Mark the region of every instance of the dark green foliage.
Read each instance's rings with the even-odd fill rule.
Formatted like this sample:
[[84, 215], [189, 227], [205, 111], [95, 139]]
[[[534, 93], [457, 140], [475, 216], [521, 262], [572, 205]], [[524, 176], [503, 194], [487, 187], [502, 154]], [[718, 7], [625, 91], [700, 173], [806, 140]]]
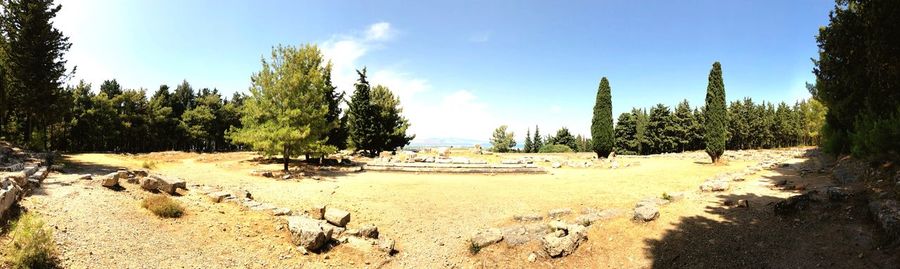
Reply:
[[541, 153], [564, 153], [573, 152], [573, 149], [565, 145], [557, 144], [548, 144], [543, 146], [539, 149], [540, 154]]
[[693, 129], [696, 124], [696, 119], [695, 119], [689, 104], [687, 100], [684, 100], [678, 104], [673, 115], [673, 125], [672, 131], [676, 144], [676, 151], [681, 152], [691, 149], [691, 145], [693, 136]]
[[615, 143], [612, 114], [611, 91], [607, 78], [603, 77], [599, 83], [595, 104], [593, 110], [593, 115], [591, 127], [591, 134], [593, 146], [593, 150], [598, 156], [598, 158], [604, 158], [613, 150]]
[[548, 137], [546, 144], [549, 145], [564, 145], [573, 150], [577, 148], [577, 142], [576, 138], [572, 135], [566, 127], [562, 127], [562, 128], [558, 130], [555, 136]]
[[526, 153], [530, 153], [535, 151], [533, 149], [534, 145], [535, 144], [533, 144], [530, 132], [530, 130], [529, 128], [526, 132], [525, 140], [524, 142], [522, 151]]
[[662, 104], [659, 104], [651, 109], [648, 120], [646, 138], [652, 146], [650, 153], [665, 153], [674, 152], [678, 146], [678, 141], [675, 130], [674, 119], [668, 107]]
[[113, 80], [105, 80], [100, 86], [100, 93], [102, 93], [106, 94], [108, 98], [114, 98], [119, 95], [123, 93], [123, 91], [120, 84], [118, 83], [116, 79], [111, 79]]
[[886, 158], [900, 159], [900, 148], [896, 142], [900, 139], [891, 129], [896, 127], [896, 113], [900, 108], [900, 37], [900, 1], [850, 0], [838, 0], [833, 11], [829, 15], [830, 21], [827, 27], [821, 27], [817, 39], [819, 50], [819, 59], [815, 61], [816, 86], [809, 88], [814, 97], [828, 108], [823, 136], [826, 150], [837, 153], [852, 153], [861, 157]]
[[361, 150], [370, 155], [376, 155], [385, 150], [394, 151], [396, 148], [406, 146], [415, 136], [406, 136], [406, 131], [409, 126], [408, 121], [400, 115], [401, 111], [399, 104], [399, 99], [393, 96], [388, 88], [378, 85], [373, 91], [368, 82], [365, 67], [362, 71], [356, 70], [360, 77], [355, 85], [356, 88], [349, 104], [348, 121], [350, 140], [355, 150]]
[[[42, 148], [48, 147], [49, 126], [64, 120], [62, 116], [69, 109], [69, 105], [60, 105], [61, 96], [65, 94], [62, 87], [66, 76], [64, 55], [71, 46], [66, 36], [52, 25], [52, 20], [61, 9], [61, 5], [54, 5], [53, 0], [2, 0], [0, 4], [2, 11], [0, 15], [0, 35], [3, 39], [0, 43], [3, 59], [3, 79], [1, 95], [3, 110], [0, 114], [0, 129], [15, 129], [11, 132], [6, 131], [2, 134], [15, 134], [14, 140], [24, 141], [26, 145]], [[39, 141], [31, 140], [36, 132]], [[17, 126], [9, 127], [10, 122]]]
[[637, 138], [637, 123], [635, 114], [626, 112], [621, 114], [618, 118], [615, 128], [616, 144], [616, 153], [626, 155], [639, 154], [640, 141]]
[[324, 71], [323, 74], [325, 81], [325, 99], [328, 103], [328, 111], [325, 117], [326, 122], [330, 123], [332, 128], [327, 134], [327, 139], [326, 144], [333, 146], [338, 149], [345, 149], [347, 146], [347, 142], [349, 135], [346, 117], [341, 117], [342, 111], [339, 105], [343, 102], [345, 94], [344, 92], [337, 91], [337, 87], [333, 86], [331, 78], [332, 64], [329, 62]]
[[726, 126], [727, 122], [726, 116], [725, 91], [725, 87], [722, 78], [722, 72], [720, 62], [715, 62], [709, 74], [709, 81], [706, 98], [706, 104], [704, 134], [707, 154], [711, 157], [713, 163], [717, 163], [724, 152], [725, 148], [727, 132]]
[[585, 136], [579, 135], [581, 134], [577, 135], [575, 139], [577, 147], [572, 149], [578, 152], [593, 152], [593, 146], [592, 139], [583, 137]]
[[544, 143], [541, 136], [540, 135], [539, 127], [535, 125], [535, 130], [534, 135], [532, 140], [533, 144], [531, 153], [532, 152], [538, 152], [544, 145]]

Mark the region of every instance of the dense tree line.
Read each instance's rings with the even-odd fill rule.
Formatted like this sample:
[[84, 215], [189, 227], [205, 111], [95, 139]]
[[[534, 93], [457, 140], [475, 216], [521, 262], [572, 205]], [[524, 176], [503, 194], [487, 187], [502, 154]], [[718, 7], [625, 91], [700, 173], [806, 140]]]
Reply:
[[[725, 147], [730, 150], [772, 148], [802, 145], [814, 145], [819, 139], [819, 130], [824, 119], [824, 110], [821, 104], [814, 99], [800, 101], [791, 106], [783, 102], [776, 105], [767, 102], [755, 103], [750, 97], [731, 102], [727, 108], [725, 131]], [[637, 108], [619, 115], [615, 129], [617, 154], [650, 154], [702, 150], [706, 148], [703, 128], [705, 120], [704, 107], [692, 108], [686, 99], [677, 105], [674, 111], [663, 104], [658, 104], [649, 110]]]
[[900, 1], [854, 0], [837, 0], [828, 25], [820, 29], [817, 39], [819, 50], [819, 59], [814, 61], [815, 65], [816, 85], [809, 88], [814, 97], [827, 107], [826, 125], [823, 131], [825, 150], [837, 153], [851, 153], [860, 157], [900, 159], [900, 15]]

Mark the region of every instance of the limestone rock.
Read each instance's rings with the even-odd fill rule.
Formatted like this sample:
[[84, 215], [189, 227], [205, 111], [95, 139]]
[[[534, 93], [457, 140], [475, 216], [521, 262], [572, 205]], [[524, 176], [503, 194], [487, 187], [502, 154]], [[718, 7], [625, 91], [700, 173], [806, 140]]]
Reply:
[[379, 235], [379, 233], [378, 229], [375, 225], [371, 224], [366, 224], [358, 228], [357, 232], [358, 236], [363, 237], [377, 239]]
[[570, 208], [559, 208], [557, 209], [553, 209], [548, 212], [548, 216], [551, 218], [557, 218], [561, 216], [568, 215], [573, 213], [573, 210]]
[[324, 219], [325, 209], [326, 211], [326, 206], [324, 205], [313, 205], [309, 210], [309, 214], [311, 218], [316, 219]]
[[153, 191], [157, 190], [157, 179], [153, 177], [145, 177], [140, 179], [139, 183], [140, 183], [141, 188], [147, 191]]
[[475, 247], [482, 248], [501, 241], [503, 239], [502, 230], [495, 228], [490, 228], [476, 233], [471, 237], [470, 241]]
[[878, 200], [870, 202], [869, 207], [870, 211], [874, 217], [876, 222], [883, 231], [892, 239], [900, 239], [900, 204], [895, 200]]
[[332, 208], [326, 208], [324, 216], [325, 220], [339, 227], [345, 227], [347, 223], [349, 223], [351, 217], [349, 212], [343, 210]]
[[551, 167], [554, 168], [561, 168], [562, 166], [562, 164], [558, 162], [553, 162], [555, 163], [552, 163]]
[[302, 247], [307, 250], [314, 251], [318, 250], [326, 244], [331, 238], [331, 231], [324, 231], [319, 221], [299, 216], [287, 217], [288, 227], [291, 233], [291, 240], [294, 244]]
[[701, 184], [700, 189], [701, 191], [710, 192], [724, 191], [729, 189], [729, 185], [728, 181], [722, 180], [708, 180]]
[[231, 194], [227, 192], [223, 191], [217, 191], [219, 192], [214, 192], [207, 194], [214, 203], [219, 203], [228, 198], [231, 197]]
[[515, 215], [514, 214], [513, 219], [517, 221], [526, 221], [524, 222], [533, 221], [538, 221], [543, 220], [543, 216], [542, 216], [538, 214], [518, 214], [520, 215]]
[[118, 180], [119, 180], [118, 175], [119, 174], [114, 172], [106, 175], [101, 178], [101, 185], [108, 188], [111, 188], [116, 186], [119, 185]]
[[659, 210], [657, 206], [650, 204], [645, 205], [640, 205], [634, 209], [634, 215], [633, 219], [639, 221], [643, 221], [645, 222], [655, 220], [659, 215]]
[[542, 237], [541, 240], [542, 249], [551, 257], [562, 257], [572, 254], [582, 241], [587, 239], [586, 227], [575, 224], [573, 225], [567, 225], [563, 227], [559, 227], [554, 231]]
[[383, 238], [379, 240], [378, 239], [377, 245], [379, 250], [389, 254], [392, 255], [395, 249], [395, 242], [393, 239]]
[[292, 214], [291, 209], [287, 208], [279, 208], [274, 210], [273, 211], [273, 215], [276, 216], [284, 216]]
[[157, 187], [160, 191], [165, 192], [169, 194], [175, 194], [178, 188], [184, 189], [188, 189], [186, 187], [186, 183], [183, 179], [176, 177], [168, 177], [158, 176], [156, 177], [158, 185]]

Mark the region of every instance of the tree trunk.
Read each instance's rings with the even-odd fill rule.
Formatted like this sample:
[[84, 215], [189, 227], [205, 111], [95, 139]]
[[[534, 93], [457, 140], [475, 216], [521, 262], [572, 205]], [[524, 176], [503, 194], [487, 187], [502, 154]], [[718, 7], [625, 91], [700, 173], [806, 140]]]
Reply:
[[284, 161], [284, 172], [286, 172], [286, 174], [289, 170], [289, 151], [287, 147], [286, 148], [285, 146], [283, 155]]

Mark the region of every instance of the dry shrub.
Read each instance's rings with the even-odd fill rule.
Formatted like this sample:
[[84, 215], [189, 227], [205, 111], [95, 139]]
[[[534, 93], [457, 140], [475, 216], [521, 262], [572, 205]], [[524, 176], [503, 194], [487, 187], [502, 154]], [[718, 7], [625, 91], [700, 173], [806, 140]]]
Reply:
[[154, 161], [143, 161], [142, 164], [142, 168], [147, 169], [155, 169], [157, 163]]
[[144, 198], [141, 206], [149, 210], [159, 217], [168, 218], [176, 218], [181, 217], [184, 213], [185, 209], [178, 201], [174, 200], [167, 196], [163, 195], [155, 195]]
[[6, 244], [3, 256], [6, 263], [12, 268], [56, 268], [56, 251], [53, 239], [52, 230], [44, 227], [44, 222], [36, 215], [32, 213], [25, 213], [12, 223], [9, 235], [10, 239]]

